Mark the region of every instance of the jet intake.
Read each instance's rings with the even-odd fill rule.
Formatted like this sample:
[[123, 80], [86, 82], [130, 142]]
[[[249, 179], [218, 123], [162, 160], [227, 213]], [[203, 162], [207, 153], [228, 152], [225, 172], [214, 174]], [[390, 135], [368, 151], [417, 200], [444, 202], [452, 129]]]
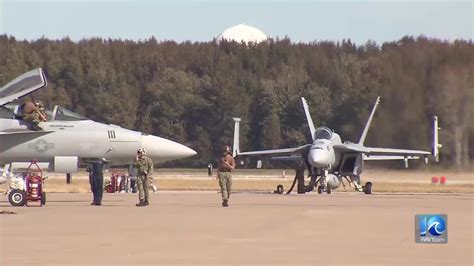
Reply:
[[61, 173], [74, 173], [78, 172], [78, 157], [76, 156], [55, 156], [54, 158], [54, 162], [52, 165], [52, 169], [54, 172]]

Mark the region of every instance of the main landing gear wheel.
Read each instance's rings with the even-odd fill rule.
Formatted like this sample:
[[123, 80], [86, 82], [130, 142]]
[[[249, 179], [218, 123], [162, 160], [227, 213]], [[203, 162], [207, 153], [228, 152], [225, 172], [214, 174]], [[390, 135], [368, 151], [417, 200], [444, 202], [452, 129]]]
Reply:
[[328, 186], [327, 185], [326, 190], [327, 194], [332, 194], [332, 191], [330, 187]]
[[46, 192], [42, 192], [41, 199], [41, 205], [45, 205], [46, 203]]
[[317, 190], [318, 194], [322, 194], [323, 190], [323, 187], [322, 186], [318, 186]]
[[372, 183], [370, 182], [366, 182], [364, 189], [364, 193], [367, 194], [372, 194]]
[[283, 185], [280, 184], [278, 185], [277, 186], [275, 193], [279, 194], [283, 194], [284, 190], [284, 189]]
[[8, 199], [11, 205], [14, 206], [23, 206], [25, 205], [27, 200], [26, 196], [26, 192], [22, 190], [18, 189], [13, 189], [8, 195]]

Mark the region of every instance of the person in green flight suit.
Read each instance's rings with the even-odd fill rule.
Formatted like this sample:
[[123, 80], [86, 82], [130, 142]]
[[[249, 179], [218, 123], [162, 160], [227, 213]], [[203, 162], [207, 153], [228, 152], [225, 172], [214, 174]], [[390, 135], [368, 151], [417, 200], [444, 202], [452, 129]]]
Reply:
[[139, 194], [139, 203], [136, 204], [136, 206], [141, 207], [149, 205], [149, 191], [150, 183], [153, 172], [153, 163], [151, 158], [147, 157], [146, 152], [144, 148], [140, 148], [137, 152], [137, 154], [135, 162], [135, 166], [137, 170], [137, 183]]

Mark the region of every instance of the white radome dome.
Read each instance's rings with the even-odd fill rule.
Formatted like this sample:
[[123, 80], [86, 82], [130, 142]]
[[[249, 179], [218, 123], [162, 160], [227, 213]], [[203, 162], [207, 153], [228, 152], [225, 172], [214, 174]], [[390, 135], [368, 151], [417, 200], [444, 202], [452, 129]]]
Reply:
[[268, 37], [260, 30], [254, 27], [249, 26], [244, 24], [240, 24], [231, 27], [227, 29], [221, 34], [216, 37], [217, 42], [224, 40], [228, 41], [232, 41], [248, 43], [259, 43], [268, 39]]

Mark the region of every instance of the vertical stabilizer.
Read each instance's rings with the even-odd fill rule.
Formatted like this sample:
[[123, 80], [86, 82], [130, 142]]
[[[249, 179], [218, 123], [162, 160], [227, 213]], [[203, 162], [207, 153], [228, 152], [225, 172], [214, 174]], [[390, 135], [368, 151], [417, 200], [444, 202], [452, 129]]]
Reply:
[[374, 115], [378, 105], [379, 105], [380, 101], [380, 96], [379, 96], [376, 101], [374, 106], [372, 110], [368, 120], [366, 124], [362, 134], [358, 143], [362, 145], [363, 145], [369, 129]]
[[239, 140], [240, 130], [240, 123], [241, 119], [239, 118], [233, 118], [234, 123], [234, 130], [233, 149], [233, 157], [236, 157], [239, 153], [240, 152], [239, 149], [240, 143], [239, 145], [240, 138]]
[[442, 146], [439, 142], [439, 137], [438, 133], [441, 128], [438, 125], [438, 118], [437, 116], [433, 116], [433, 137], [432, 150], [432, 154], [435, 159], [436, 162], [439, 162], [439, 149], [443, 147]]
[[316, 130], [312, 119], [310, 114], [309, 109], [307, 102], [304, 97], [301, 97], [302, 102], [305, 113], [309, 127], [311, 135], [312, 140], [314, 140], [315, 136], [315, 132]]

